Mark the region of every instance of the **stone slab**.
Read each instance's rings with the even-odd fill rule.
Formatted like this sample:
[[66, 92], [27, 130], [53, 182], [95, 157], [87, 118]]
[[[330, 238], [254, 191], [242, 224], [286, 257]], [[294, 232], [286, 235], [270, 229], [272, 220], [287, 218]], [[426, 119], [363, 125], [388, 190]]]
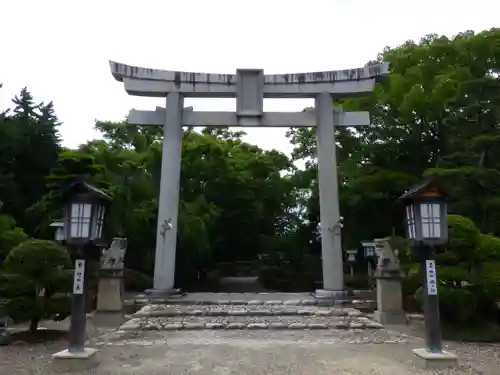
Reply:
[[443, 368], [454, 367], [458, 365], [458, 357], [454, 354], [450, 352], [444, 350], [439, 353], [430, 352], [427, 348], [418, 348], [412, 350], [415, 355], [420, 359], [420, 362], [423, 367], [427, 369], [436, 369]]
[[193, 316], [220, 316], [270, 316], [274, 315], [283, 316], [292, 316], [296, 315], [303, 316], [348, 316], [357, 317], [366, 315], [359, 311], [351, 308], [324, 307], [300, 305], [295, 306], [285, 305], [248, 305], [244, 306], [222, 305], [208, 305], [204, 306], [198, 305], [161, 305], [147, 305], [132, 315], [135, 318], [170, 317], [175, 317], [182, 316], [186, 317]]
[[374, 300], [353, 300], [341, 299], [337, 300], [329, 299], [314, 299], [293, 300], [275, 300], [269, 301], [264, 299], [242, 300], [212, 300], [182, 299], [159, 299], [127, 301], [126, 306], [136, 306], [141, 307], [149, 304], [166, 305], [164, 304], [173, 305], [239, 305], [243, 306], [248, 305], [264, 305], [268, 306], [277, 305], [284, 305], [291, 306], [295, 305], [310, 306], [351, 306], [362, 309], [373, 309], [377, 306]]

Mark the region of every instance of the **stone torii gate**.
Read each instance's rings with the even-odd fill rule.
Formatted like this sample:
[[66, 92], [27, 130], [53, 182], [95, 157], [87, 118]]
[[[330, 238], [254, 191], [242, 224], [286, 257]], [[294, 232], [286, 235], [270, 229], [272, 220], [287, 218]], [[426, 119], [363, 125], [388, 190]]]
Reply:
[[[333, 98], [367, 94], [372, 92], [377, 79], [388, 74], [388, 64], [369, 65], [363, 68], [336, 71], [289, 74], [264, 75], [264, 71], [257, 69], [238, 69], [235, 74], [216, 74], [169, 71], [131, 66], [111, 61], [110, 66], [113, 77], [124, 84], [125, 91], [130, 95], [166, 98], [166, 108], [158, 107], [153, 111], [130, 110], [128, 120], [129, 124], [163, 126], [164, 132], [158, 217], [158, 229], [156, 245], [153, 295], [171, 294], [174, 284], [181, 157], [182, 126], [286, 127], [317, 126], [317, 145], [323, 279], [323, 289], [315, 291], [318, 298], [332, 298], [344, 294], [343, 269], [336, 155], [334, 126], [347, 126], [370, 125], [369, 112], [342, 112], [333, 109]], [[183, 97], [236, 98], [236, 112], [197, 112], [183, 106]], [[315, 110], [294, 113], [286, 112], [263, 112], [263, 98], [315, 98]]]

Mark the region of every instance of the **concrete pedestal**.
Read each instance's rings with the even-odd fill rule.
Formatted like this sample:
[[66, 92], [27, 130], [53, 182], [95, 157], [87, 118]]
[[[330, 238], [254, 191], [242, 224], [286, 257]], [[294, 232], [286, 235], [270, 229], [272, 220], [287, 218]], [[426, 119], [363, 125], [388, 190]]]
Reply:
[[98, 363], [95, 354], [97, 353], [97, 349], [91, 348], [86, 348], [81, 352], [69, 352], [67, 349], [52, 355], [53, 361], [53, 366], [55, 367], [56, 373], [64, 373], [83, 372], [97, 366]]
[[405, 313], [401, 311], [378, 311], [378, 310], [374, 312], [374, 319], [384, 325], [406, 325], [407, 323], [407, 318]]
[[67, 349], [56, 353], [52, 355], [53, 360], [54, 359], [87, 359], [91, 357], [97, 353], [97, 349], [91, 348], [85, 348], [83, 351], [79, 352], [70, 352]]
[[431, 352], [426, 348], [419, 348], [417, 349], [413, 349], [413, 353], [417, 356], [422, 366], [427, 369], [445, 368], [450, 367], [454, 367], [458, 365], [458, 359], [456, 355], [452, 353], [443, 350], [443, 351], [439, 353], [435, 353]]
[[101, 273], [98, 286], [97, 307], [97, 312], [123, 312], [123, 298], [122, 294], [123, 288], [123, 270], [101, 270]]
[[377, 309], [374, 315], [374, 319], [385, 325], [402, 325], [407, 323], [406, 315], [403, 309], [401, 277], [399, 272], [393, 273], [384, 273], [377, 269]]
[[123, 324], [124, 319], [123, 288], [123, 270], [101, 270], [101, 274], [98, 285], [97, 308], [96, 312], [93, 317], [93, 323], [95, 326], [106, 327], [116, 327]]

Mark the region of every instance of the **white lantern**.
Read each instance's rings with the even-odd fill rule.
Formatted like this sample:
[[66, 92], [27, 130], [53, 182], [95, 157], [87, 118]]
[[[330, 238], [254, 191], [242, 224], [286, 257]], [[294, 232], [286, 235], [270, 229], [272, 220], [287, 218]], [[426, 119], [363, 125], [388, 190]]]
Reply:
[[363, 247], [365, 258], [373, 258], [375, 255], [375, 245], [373, 241], [362, 241], [361, 243]]
[[58, 220], [49, 225], [51, 226], [49, 227], [53, 227], [55, 228], [54, 237], [55, 241], [58, 242], [62, 242], [65, 240], [64, 223], [62, 220]]
[[65, 239], [68, 244], [83, 244], [91, 242], [96, 243], [102, 242], [105, 214], [111, 198], [101, 190], [83, 181], [78, 181], [70, 186], [66, 196], [67, 203], [65, 211], [64, 233]]
[[356, 256], [358, 252], [358, 250], [356, 249], [349, 249], [351, 250], [346, 250], [347, 256], [347, 261], [352, 264], [356, 262]]
[[407, 239], [413, 244], [436, 245], [440, 245], [445, 244], [448, 240], [448, 232], [446, 194], [440, 184], [434, 179], [430, 179], [423, 184], [413, 188], [407, 193], [400, 197], [397, 201], [403, 204], [405, 215], [405, 227]]

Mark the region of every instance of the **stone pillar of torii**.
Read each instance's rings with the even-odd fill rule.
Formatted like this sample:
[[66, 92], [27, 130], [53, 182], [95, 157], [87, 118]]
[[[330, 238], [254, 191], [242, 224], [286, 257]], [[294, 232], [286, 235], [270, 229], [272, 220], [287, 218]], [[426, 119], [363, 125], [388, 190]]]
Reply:
[[[238, 69], [235, 74], [222, 74], [179, 72], [137, 67], [110, 61], [111, 73], [115, 79], [121, 82], [129, 95], [166, 98], [166, 108], [158, 107], [154, 111], [130, 110], [127, 123], [139, 125], [163, 126], [163, 147], [154, 274], [154, 288], [150, 292], [154, 295], [167, 295], [172, 292], [174, 285], [181, 157], [182, 127], [226, 126], [233, 127], [286, 127], [315, 126], [317, 130], [317, 146], [323, 281], [323, 289], [315, 291], [316, 298], [334, 298], [344, 295], [343, 267], [338, 189], [338, 181], [334, 126], [361, 126], [370, 124], [369, 112], [344, 112], [333, 108], [334, 98], [363, 95], [372, 92], [376, 81], [388, 74], [388, 63], [366, 66], [362, 68], [336, 71], [266, 75], [259, 69]], [[183, 106], [184, 97], [213, 98], [236, 98], [236, 112], [198, 112]], [[263, 112], [263, 98], [315, 98], [315, 109], [298, 112]]]

